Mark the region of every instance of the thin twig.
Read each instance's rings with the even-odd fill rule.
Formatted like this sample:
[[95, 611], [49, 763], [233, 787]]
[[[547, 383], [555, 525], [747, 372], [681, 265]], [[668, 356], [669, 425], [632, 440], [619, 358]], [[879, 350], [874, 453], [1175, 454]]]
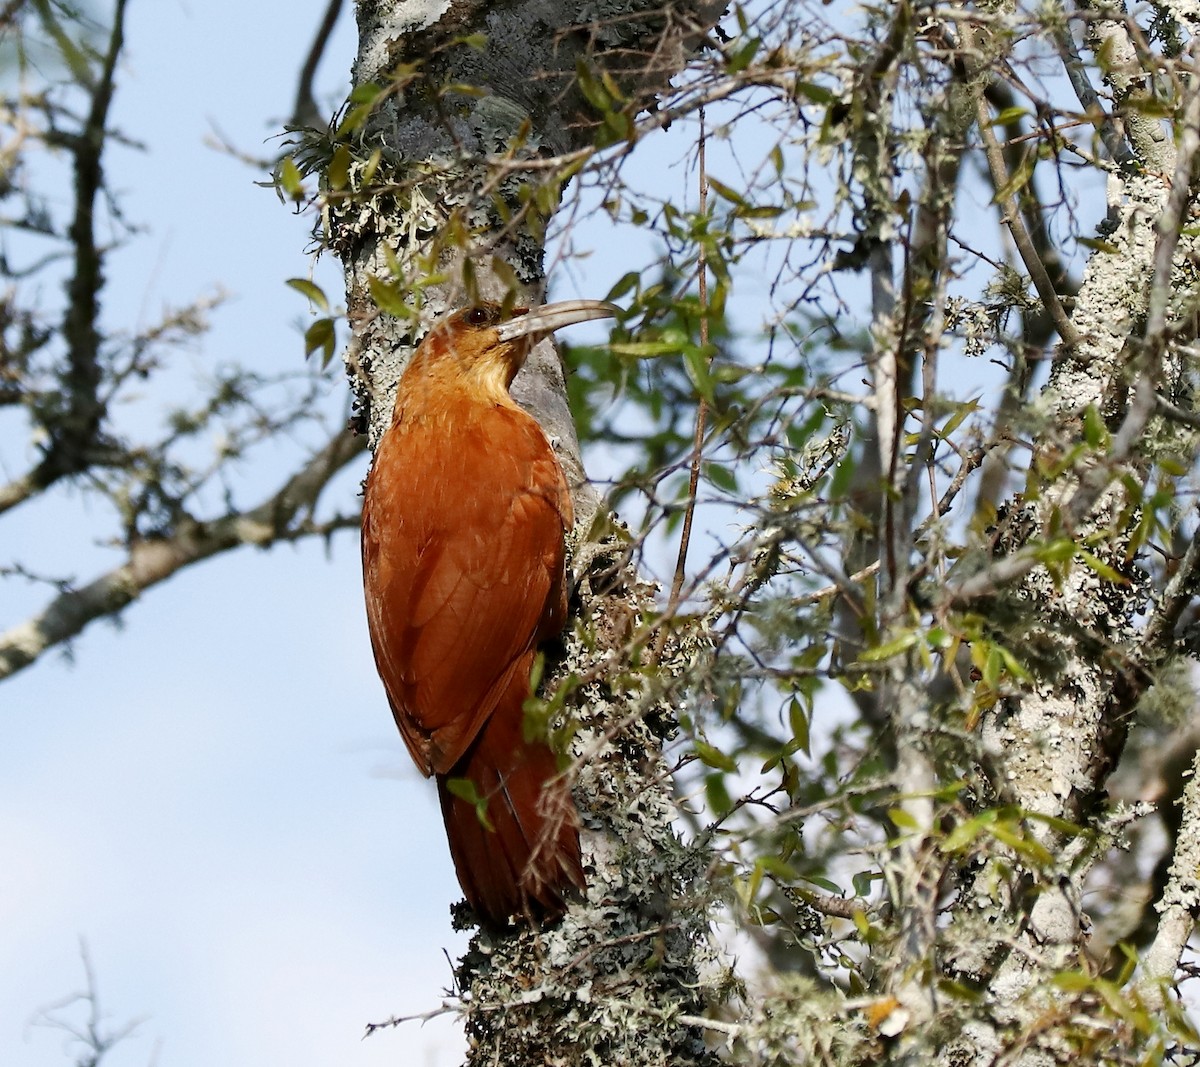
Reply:
[[[686, 574], [686, 563], [697, 500], [708, 406], [705, 397], [701, 394], [697, 409], [689, 478], [688, 495], [681, 532], [678, 554], [666, 613], [669, 618], [678, 606]], [[702, 348], [706, 350], [710, 336], [708, 315], [707, 262], [705, 245], [701, 242], [698, 254], [698, 292], [700, 311], [700, 340]], [[702, 106], [699, 111], [699, 135], [698, 158], [699, 184], [699, 215], [702, 220], [706, 217], [708, 187], [706, 165], [705, 111]], [[656, 643], [655, 659], [660, 655], [668, 630], [662, 626]]]
[[[1074, 349], [1081, 339], [1065, 310], [1046, 269], [1025, 227], [1015, 193], [1010, 192], [1000, 203], [1006, 224], [1031, 280], [1043, 304], [1052, 318], [1064, 345]], [[986, 98], [981, 95], [977, 103], [978, 126], [997, 196], [1011, 184], [1002, 148], [991, 126], [992, 117]]]
[[353, 528], [358, 516], [344, 516], [325, 524], [296, 519], [304, 511], [313, 509], [321, 492], [337, 472], [364, 449], [364, 440], [340, 430], [282, 487], [252, 510], [232, 513], [207, 522], [187, 519], [172, 538], [144, 538], [131, 544], [126, 562], [79, 589], [69, 588], [53, 598], [39, 615], [0, 634], [0, 681], [31, 665], [49, 648], [68, 642], [97, 618], [113, 616], [146, 591], [188, 565], [243, 545], [263, 545], [310, 536], [329, 536], [338, 528]]
[[313, 88], [316, 70], [324, 54], [343, 5], [343, 0], [330, 0], [300, 73], [291, 122], [296, 127], [316, 127], [325, 125], [316, 103]]
[[1195, 531], [1182, 558], [1178, 562], [1149, 621], [1143, 636], [1143, 647], [1148, 655], [1161, 660], [1167, 657], [1175, 627], [1187, 606], [1193, 602], [1197, 576], [1200, 571], [1200, 525]]
[[1156, 405], [1160, 414], [1173, 421], [1178, 422], [1193, 428], [1200, 429], [1200, 414], [1187, 411], [1179, 407], [1159, 394], [1156, 398]]

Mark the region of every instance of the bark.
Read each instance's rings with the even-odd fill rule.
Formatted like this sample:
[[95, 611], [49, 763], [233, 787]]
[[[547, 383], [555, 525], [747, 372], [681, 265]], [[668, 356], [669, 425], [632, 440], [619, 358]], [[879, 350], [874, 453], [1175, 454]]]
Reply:
[[[599, 120], [576, 81], [577, 66], [607, 70], [629, 116], [680, 67], [720, 5], [697, 3], [667, 7], [633, 0], [579, 8], [536, 0], [510, 4], [359, 1], [355, 86], [392, 86], [376, 100], [368, 119], [344, 138], [352, 159], [345, 188], [326, 190], [330, 243], [345, 265], [348, 310], [354, 334], [347, 360], [364, 426], [373, 444], [386, 426], [401, 369], [430, 322], [445, 310], [479, 297], [539, 304], [544, 288], [542, 259], [546, 224], [558, 201], [563, 179], [541, 161], [588, 148]], [[656, 665], [640, 649], [652, 592], [631, 571], [618, 535], [585, 545], [599, 502], [584, 477], [558, 352], [549, 340], [535, 348], [513, 391], [547, 431], [573, 485], [576, 504], [574, 620], [560, 653], [549, 657], [547, 693], [561, 686], [567, 714], [574, 723], [572, 783], [582, 817], [587, 896], [553, 929], [477, 935], [456, 973], [471, 1046], [468, 1062], [482, 1064], [583, 1063], [684, 1064], [709, 1062], [700, 1025], [713, 973], [705, 850], [679, 842], [673, 829], [674, 802], [660, 745], [673, 729], [673, 677], [705, 650], [670, 646]]]
[[[1092, 256], [1075, 303], [1063, 353], [1040, 397], [1035, 469], [1051, 471], [1083, 436], [1089, 410], [1102, 413], [1113, 435], [1108, 449], [1065, 465], [1032, 501], [1016, 497], [1006, 504], [995, 563], [966, 580], [978, 604], [989, 604], [1001, 627], [1008, 619], [1008, 640], [1024, 625], [1018, 642], [1034, 677], [982, 717], [981, 757], [994, 768], [990, 783], [997, 799], [1024, 812], [1024, 834], [1054, 861], [1040, 865], [1012, 855], [995, 857], [964, 879], [954, 911], [949, 974], [983, 992], [985, 1009], [946, 1050], [941, 1063], [990, 1064], [1003, 1054], [1024, 1065], [1063, 1062], [1075, 1044], [1068, 1002], [1053, 984], [1054, 975], [1087, 970], [1088, 921], [1082, 904], [1087, 873], [1118, 836], [1126, 813], [1104, 808], [1104, 784], [1120, 756], [1134, 706], [1171, 650], [1162, 627], [1146, 627], [1147, 587], [1132, 541], [1137, 504], [1128, 487], [1147, 483], [1144, 447], [1159, 393], [1174, 394], [1180, 372], [1167, 355], [1163, 333], [1182, 329], [1195, 296], [1189, 261], [1196, 253], [1193, 182], [1200, 100], [1194, 77], [1184, 96], [1178, 148], [1137, 116], [1126, 126], [1144, 170], [1125, 173], [1115, 188], [1113, 254]], [[1175, 894], [1163, 903], [1173, 928], [1158, 940], [1176, 947], [1173, 964], [1151, 954], [1155, 980], [1174, 974], [1190, 889], [1176, 877]], [[1043, 548], [1060, 530], [1095, 553], [1100, 566], [1047, 567]], [[1094, 31], [1126, 59], [1132, 50], [1119, 25], [1098, 23]], [[1119, 92], [1127, 75], [1118, 61], [1113, 79]], [[949, 598], [963, 604], [962, 591], [950, 588]], [[1046, 1013], [1056, 1013], [1061, 1021], [1049, 1026]]]
[[1174, 980], [1181, 956], [1195, 928], [1195, 922], [1200, 913], [1200, 752], [1197, 752], [1192, 764], [1189, 780], [1181, 799], [1183, 811], [1180, 829], [1164, 892], [1156, 905], [1160, 918], [1157, 933], [1144, 957], [1141, 982], [1150, 1010], [1161, 1010], [1166, 996], [1165, 991]]

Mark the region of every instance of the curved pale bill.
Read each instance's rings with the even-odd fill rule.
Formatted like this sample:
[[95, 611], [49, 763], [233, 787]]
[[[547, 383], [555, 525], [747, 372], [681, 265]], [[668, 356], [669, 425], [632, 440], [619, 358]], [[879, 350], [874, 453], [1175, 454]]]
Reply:
[[495, 328], [500, 341], [505, 342], [529, 336], [539, 339], [563, 327], [591, 320], [613, 317], [621, 310], [614, 305], [606, 302], [593, 300], [568, 300], [542, 306], [525, 314], [502, 323]]

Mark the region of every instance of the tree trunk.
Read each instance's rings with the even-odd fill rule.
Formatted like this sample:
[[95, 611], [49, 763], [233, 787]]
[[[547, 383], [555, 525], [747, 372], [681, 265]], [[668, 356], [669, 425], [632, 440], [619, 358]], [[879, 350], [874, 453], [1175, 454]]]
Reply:
[[[676, 71], [720, 7], [696, 2], [665, 11], [644, 1], [615, 5], [602, 22], [572, 24], [569, 5], [462, 3], [436, 10], [411, 3], [359, 0], [360, 45], [354, 71], [356, 96], [334, 140], [325, 188], [330, 243], [343, 262], [353, 336], [346, 360], [372, 446], [388, 423], [400, 371], [431, 321], [447, 309], [481, 298], [542, 302], [545, 225], [559, 202], [564, 170], [546, 160], [589, 150], [599, 121], [576, 75], [603, 68], [624, 99], [645, 100]], [[456, 970], [473, 1063], [526, 1065], [575, 1063], [686, 1064], [710, 1062], [698, 1023], [714, 980], [705, 851], [677, 840], [671, 782], [660, 747], [674, 727], [672, 675], [704, 650], [668, 646], [655, 663], [644, 646], [652, 591], [632, 571], [619, 530], [589, 542], [599, 502], [584, 478], [557, 349], [547, 340], [536, 348], [514, 386], [514, 395], [540, 422], [556, 447], [575, 494], [573, 618], [560, 653], [548, 655], [545, 694], [565, 693], [564, 712], [574, 724], [572, 782], [581, 817], [588, 895], [551, 929], [478, 934]]]

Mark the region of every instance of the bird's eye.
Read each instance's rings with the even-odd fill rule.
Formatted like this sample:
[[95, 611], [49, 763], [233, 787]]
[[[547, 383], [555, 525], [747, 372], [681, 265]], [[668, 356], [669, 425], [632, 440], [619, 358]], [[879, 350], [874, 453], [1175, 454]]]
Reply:
[[484, 325], [488, 322], [489, 318], [487, 309], [480, 307], [474, 307], [469, 310], [466, 315], [466, 320], [468, 324], [475, 326], [480, 326]]

